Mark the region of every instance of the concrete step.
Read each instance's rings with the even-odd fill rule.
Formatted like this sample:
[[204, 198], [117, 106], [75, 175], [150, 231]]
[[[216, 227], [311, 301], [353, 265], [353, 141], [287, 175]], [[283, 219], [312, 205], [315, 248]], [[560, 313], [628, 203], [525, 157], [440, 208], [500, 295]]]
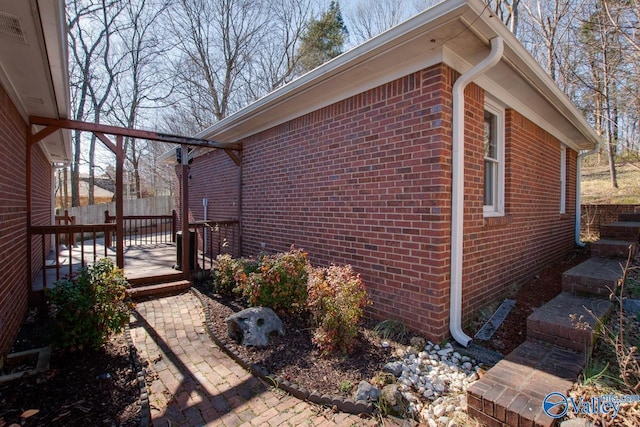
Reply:
[[581, 296], [563, 292], [543, 306], [536, 309], [527, 319], [527, 338], [532, 338], [554, 345], [570, 349], [590, 355], [599, 330], [598, 322], [606, 317], [612, 309], [612, 303], [607, 299], [590, 296]]
[[608, 223], [600, 226], [600, 239], [612, 239], [638, 241], [640, 238], [640, 222], [630, 221], [620, 221], [616, 222]]
[[640, 212], [635, 212], [633, 213], [622, 213], [618, 215], [618, 221], [639, 222], [640, 222]]
[[183, 273], [179, 271], [174, 272], [176, 273], [167, 274], [153, 275], [137, 277], [127, 278], [127, 280], [132, 287], [137, 287], [147, 285], [151, 285], [155, 284], [168, 282], [179, 281], [183, 279]]
[[191, 282], [186, 280], [177, 281], [132, 287], [127, 290], [127, 294], [133, 299], [151, 296], [167, 295], [181, 292], [188, 289], [191, 285]]
[[601, 239], [591, 243], [590, 248], [592, 257], [611, 258], [620, 258], [627, 259], [629, 252], [629, 247], [635, 253], [638, 247], [638, 242], [621, 240], [607, 239]]
[[564, 272], [562, 278], [562, 283], [563, 291], [574, 293], [595, 295], [607, 298], [615, 287], [617, 282], [622, 276], [623, 268], [621, 264], [621, 260], [610, 259], [606, 258], [593, 257], [588, 260]]
[[478, 381], [468, 388], [467, 393], [468, 413], [482, 424], [489, 426], [541, 426], [548, 427], [554, 425], [555, 419], [544, 413], [542, 404], [546, 395], [552, 392], [567, 393], [580, 373], [584, 365], [584, 354], [534, 340], [528, 339], [504, 359], [499, 362]]

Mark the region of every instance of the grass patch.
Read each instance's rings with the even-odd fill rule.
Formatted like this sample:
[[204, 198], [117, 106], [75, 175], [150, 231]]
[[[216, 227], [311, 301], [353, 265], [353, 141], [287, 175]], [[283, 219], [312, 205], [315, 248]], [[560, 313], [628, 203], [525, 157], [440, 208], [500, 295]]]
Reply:
[[582, 166], [581, 201], [585, 204], [640, 204], [640, 164], [634, 163], [624, 163], [616, 165], [618, 188], [612, 188], [610, 180], [608, 165], [592, 166]]

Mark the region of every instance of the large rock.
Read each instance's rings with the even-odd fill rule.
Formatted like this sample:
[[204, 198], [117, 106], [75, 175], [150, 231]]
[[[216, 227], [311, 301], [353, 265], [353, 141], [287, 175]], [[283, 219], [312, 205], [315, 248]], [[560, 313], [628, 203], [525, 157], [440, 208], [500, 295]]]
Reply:
[[409, 404], [409, 403], [405, 398], [399, 388], [398, 384], [391, 384], [383, 387], [379, 397], [379, 405], [383, 413], [395, 416], [405, 417]]
[[275, 333], [282, 335], [284, 334], [284, 330], [282, 322], [275, 312], [272, 309], [264, 307], [253, 307], [241, 311], [230, 316], [226, 320], [228, 332], [228, 336], [233, 339], [238, 343], [247, 346], [258, 346], [260, 347], [269, 345], [270, 336]]
[[378, 400], [380, 394], [380, 390], [366, 381], [362, 380], [359, 384], [355, 397], [356, 401], [360, 400], [364, 401], [368, 401], [375, 402]]

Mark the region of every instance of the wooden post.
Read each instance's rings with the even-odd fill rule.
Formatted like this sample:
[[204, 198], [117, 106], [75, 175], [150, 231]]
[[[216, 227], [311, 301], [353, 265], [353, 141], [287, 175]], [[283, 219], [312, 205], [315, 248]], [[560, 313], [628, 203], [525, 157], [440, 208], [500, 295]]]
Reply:
[[173, 243], [176, 243], [177, 222], [177, 213], [175, 209], [172, 212], [171, 234], [172, 234], [171, 238]]
[[181, 148], [182, 153], [181, 158], [182, 162], [181, 167], [181, 203], [182, 235], [182, 252], [181, 256], [182, 260], [182, 267], [183, 277], [186, 281], [190, 279], [190, 272], [189, 253], [190, 245], [189, 222], [189, 197], [188, 188], [189, 182], [188, 151], [187, 146], [183, 144]]
[[123, 170], [124, 166], [123, 145], [123, 138], [120, 134], [115, 137], [117, 142], [116, 159], [116, 232], [117, 236], [116, 247], [116, 262], [118, 267], [124, 268], [124, 210], [123, 193], [124, 175]]

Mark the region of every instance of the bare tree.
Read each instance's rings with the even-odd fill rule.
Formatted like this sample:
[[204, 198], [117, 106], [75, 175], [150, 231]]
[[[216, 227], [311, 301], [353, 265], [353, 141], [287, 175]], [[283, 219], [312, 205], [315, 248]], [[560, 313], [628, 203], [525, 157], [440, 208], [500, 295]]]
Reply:
[[[173, 88], [169, 74], [162, 66], [162, 57], [167, 54], [171, 46], [163, 41], [162, 35], [157, 32], [158, 22], [169, 6], [169, 0], [139, 0], [127, 3], [122, 16], [123, 25], [118, 33], [119, 48], [124, 54], [121, 73], [116, 77], [116, 96], [113, 102], [113, 114], [119, 125], [126, 127], [136, 127], [145, 119], [144, 114], [145, 110], [162, 108], [166, 104]], [[133, 178], [134, 191], [136, 198], [142, 198], [140, 168], [142, 159], [149, 143], [131, 138], [124, 138], [124, 152], [130, 174]]]
[[[70, 80], [73, 118], [82, 121], [91, 120], [97, 123], [101, 119], [104, 109], [113, 89], [114, 79], [117, 72], [117, 61], [112, 58], [112, 38], [117, 29], [117, 19], [122, 10], [122, 3], [118, 0], [70, 0], [67, 5], [67, 19], [71, 57], [70, 62]], [[72, 207], [80, 204], [79, 186], [82, 149], [82, 133], [76, 130], [73, 135], [74, 149], [74, 157], [71, 167], [71, 177]], [[93, 188], [95, 161], [95, 135], [89, 141], [88, 163], [89, 167], [89, 204], [93, 203]]]
[[256, 48], [251, 56], [251, 64], [243, 74], [243, 84], [240, 89], [240, 97], [250, 101], [258, 98], [292, 80], [295, 76], [296, 67], [299, 57], [296, 52], [297, 48], [311, 12], [311, 0], [272, 0], [268, 5], [266, 11], [268, 18], [265, 23], [265, 29], [257, 40]]
[[394, 26], [407, 19], [411, 13], [407, 0], [380, 0], [373, 2], [366, 0], [359, 0], [351, 10], [349, 23], [350, 33], [355, 39], [356, 44], [361, 43]]
[[513, 34], [517, 34], [519, 21], [519, 7], [521, 0], [484, 0], [487, 4], [501, 21], [508, 27]]
[[180, 81], [183, 99], [190, 103], [190, 110], [199, 127], [206, 127], [223, 118], [233, 109], [243, 105], [243, 101], [235, 97], [241, 75], [249, 66], [252, 53], [264, 27], [265, 2], [250, 0], [178, 0], [172, 11], [171, 23], [181, 57], [177, 63], [178, 71], [177, 77]]

